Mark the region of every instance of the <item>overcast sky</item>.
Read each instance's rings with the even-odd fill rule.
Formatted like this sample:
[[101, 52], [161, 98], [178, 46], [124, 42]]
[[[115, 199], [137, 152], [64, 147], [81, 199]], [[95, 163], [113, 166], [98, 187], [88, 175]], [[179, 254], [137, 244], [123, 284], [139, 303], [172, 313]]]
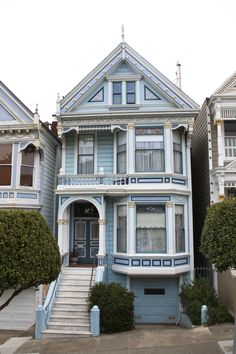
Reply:
[[0, 0], [0, 32], [1, 36], [0, 45], [1, 50], [0, 59], [0, 78], [33, 112], [38, 102], [40, 116], [43, 121], [50, 120], [55, 112], [55, 104], [58, 91], [63, 97], [78, 83], [121, 42], [121, 24], [125, 26], [125, 41], [140, 54], [172, 81], [175, 81], [176, 61], [182, 63], [182, 90], [201, 105], [206, 97], [211, 95], [216, 88], [236, 70], [236, 0], [228, 0], [120, 0]]

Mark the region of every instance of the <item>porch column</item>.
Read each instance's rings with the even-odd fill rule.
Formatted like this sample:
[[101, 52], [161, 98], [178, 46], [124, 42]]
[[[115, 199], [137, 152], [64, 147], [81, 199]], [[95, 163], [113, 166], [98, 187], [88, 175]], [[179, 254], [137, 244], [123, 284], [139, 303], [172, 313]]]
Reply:
[[140, 79], [138, 79], [138, 81], [137, 79], [135, 83], [136, 89], [136, 104], [140, 104], [141, 99], [140, 95], [141, 97], [140, 92]]
[[224, 123], [222, 119], [218, 119], [216, 120], [217, 130], [217, 139], [218, 157], [218, 166], [223, 166], [224, 148], [224, 139], [223, 141], [224, 133]]
[[175, 245], [175, 240], [173, 224], [173, 202], [171, 201], [167, 203], [167, 241], [167, 252], [168, 254], [172, 254], [174, 253]]
[[136, 252], [136, 235], [135, 228], [136, 230], [135, 213], [135, 203], [133, 202], [128, 202], [128, 219], [127, 246], [127, 253], [130, 254], [134, 255]]
[[173, 151], [172, 134], [172, 130], [171, 128], [172, 126], [170, 122], [166, 122], [165, 124], [164, 135], [165, 157], [165, 172], [168, 173], [172, 173], [173, 169], [173, 165], [172, 161]]
[[127, 173], [129, 174], [133, 174], [135, 171], [135, 132], [134, 123], [128, 123], [128, 139], [127, 150], [128, 154], [127, 155]]
[[100, 219], [98, 220], [99, 226], [99, 244], [98, 259], [98, 265], [104, 265], [104, 258], [106, 254], [105, 238], [106, 236], [106, 224], [108, 222], [104, 219]]
[[58, 244], [61, 255], [62, 255], [69, 252], [69, 221], [66, 219], [59, 219], [57, 220], [58, 226]]

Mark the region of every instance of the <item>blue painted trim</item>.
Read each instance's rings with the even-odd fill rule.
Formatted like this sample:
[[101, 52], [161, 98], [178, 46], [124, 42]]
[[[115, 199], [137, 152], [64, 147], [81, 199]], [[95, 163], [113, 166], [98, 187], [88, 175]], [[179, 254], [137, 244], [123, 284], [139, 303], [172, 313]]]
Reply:
[[167, 267], [172, 266], [172, 260], [163, 260], [163, 266], [165, 267], [169, 266]]
[[131, 178], [131, 183], [136, 183], [136, 178]]
[[163, 178], [138, 178], [138, 183], [163, 183]]
[[3, 198], [8, 198], [8, 193], [3, 193]]
[[131, 265], [134, 266], [140, 266], [140, 260], [136, 260], [132, 259], [131, 261]]
[[189, 263], [188, 258], [183, 258], [179, 259], [175, 259], [174, 262], [174, 266], [176, 266], [185, 265]]
[[150, 268], [151, 264], [151, 260], [145, 260], [147, 259], [143, 260], [142, 261], [142, 266], [149, 266]]
[[181, 179], [172, 178], [172, 183], [184, 185], [186, 184], [186, 181]]
[[132, 196], [131, 199], [133, 201], [158, 201], [156, 202], [161, 201], [170, 201], [170, 196]]
[[97, 200], [99, 204], [102, 204], [101, 199], [101, 197], [93, 197], [94, 200], [95, 198], [96, 202]]
[[156, 259], [152, 260], [152, 266], [161, 266], [161, 260], [154, 260]]
[[9, 198], [14, 198], [14, 193], [12, 192], [9, 193]]
[[32, 194], [24, 193], [17, 193], [17, 198], [24, 199], [37, 199], [37, 194], [33, 194], [32, 192]]
[[0, 198], [2, 198], [2, 193], [0, 193]]
[[169, 177], [165, 177], [165, 183], [170, 183], [170, 178]]
[[118, 258], [114, 258], [114, 262], [115, 264], [128, 265], [129, 267], [129, 260], [128, 259]]
[[[103, 87], [93, 95], [92, 98], [89, 99], [88, 102], [97, 102], [95, 103], [100, 102], [104, 102], [104, 87]], [[102, 98], [100, 99], [95, 99], [96, 97], [101, 91], [102, 93]]]

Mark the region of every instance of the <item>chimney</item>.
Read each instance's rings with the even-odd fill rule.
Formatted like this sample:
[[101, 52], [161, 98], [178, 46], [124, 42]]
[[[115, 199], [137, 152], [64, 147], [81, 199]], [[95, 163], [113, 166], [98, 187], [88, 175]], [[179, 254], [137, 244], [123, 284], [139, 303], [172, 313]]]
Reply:
[[181, 65], [177, 60], [176, 67], [177, 65], [176, 76], [176, 84], [181, 90]]

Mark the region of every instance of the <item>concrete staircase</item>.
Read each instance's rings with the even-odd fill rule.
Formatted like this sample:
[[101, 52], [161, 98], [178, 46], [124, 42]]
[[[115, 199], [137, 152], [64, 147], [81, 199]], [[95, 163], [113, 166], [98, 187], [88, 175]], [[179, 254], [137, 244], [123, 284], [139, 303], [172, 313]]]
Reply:
[[[92, 268], [80, 268], [66, 267], [63, 271], [59, 287], [57, 292], [51, 317], [49, 320], [47, 328], [42, 334], [43, 338], [72, 337], [70, 336], [83, 337], [91, 336], [90, 327], [90, 316], [88, 309], [87, 300], [91, 276]], [[94, 269], [92, 284], [93, 285], [95, 281], [95, 275], [96, 269]]]

